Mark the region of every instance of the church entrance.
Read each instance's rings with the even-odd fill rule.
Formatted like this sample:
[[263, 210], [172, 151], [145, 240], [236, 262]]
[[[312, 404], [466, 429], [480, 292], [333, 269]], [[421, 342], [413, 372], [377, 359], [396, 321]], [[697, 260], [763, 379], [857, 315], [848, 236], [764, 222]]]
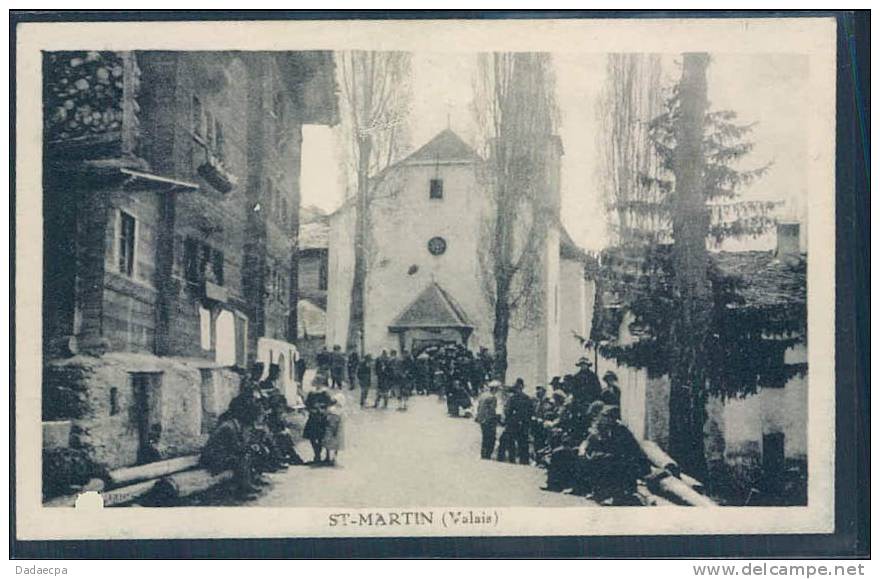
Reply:
[[389, 327], [390, 332], [398, 334], [400, 349], [410, 351], [416, 356], [430, 346], [440, 346], [448, 344], [459, 344], [466, 346], [474, 327], [463, 311], [445, 290], [435, 282], [431, 282], [398, 316]]
[[459, 343], [461, 342], [435, 339], [413, 339], [411, 342], [410, 352], [416, 357], [427, 350], [431, 351], [439, 349], [445, 346]]

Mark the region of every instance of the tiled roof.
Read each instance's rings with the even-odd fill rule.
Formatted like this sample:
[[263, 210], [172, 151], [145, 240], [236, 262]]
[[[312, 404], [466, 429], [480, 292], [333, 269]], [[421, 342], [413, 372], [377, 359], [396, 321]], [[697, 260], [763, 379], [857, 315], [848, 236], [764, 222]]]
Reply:
[[399, 162], [399, 164], [410, 164], [457, 161], [464, 162], [476, 162], [481, 160], [475, 151], [450, 129], [444, 129], [420, 148]]
[[465, 313], [451, 297], [451, 296], [436, 283], [432, 282], [417, 297], [392, 323], [389, 327], [395, 329], [431, 327], [462, 328], [469, 328], [473, 327]]
[[729, 276], [735, 276], [740, 282], [736, 292], [744, 299], [741, 307], [761, 309], [778, 307], [805, 306], [807, 297], [806, 286], [806, 257], [802, 255], [779, 259], [773, 251], [746, 251], [742, 252], [720, 252], [711, 254], [712, 259], [722, 273]]

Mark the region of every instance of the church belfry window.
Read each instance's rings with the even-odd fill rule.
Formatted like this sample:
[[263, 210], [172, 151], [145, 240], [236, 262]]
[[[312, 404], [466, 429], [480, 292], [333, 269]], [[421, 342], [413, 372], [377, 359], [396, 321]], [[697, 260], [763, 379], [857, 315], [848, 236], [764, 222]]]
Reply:
[[431, 178], [429, 186], [429, 198], [433, 200], [436, 199], [443, 199], [443, 180], [438, 178]]

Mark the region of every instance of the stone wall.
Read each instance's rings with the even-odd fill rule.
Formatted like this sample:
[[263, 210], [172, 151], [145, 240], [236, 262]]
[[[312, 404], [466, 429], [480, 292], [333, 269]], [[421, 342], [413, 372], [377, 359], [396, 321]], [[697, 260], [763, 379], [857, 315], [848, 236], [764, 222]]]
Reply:
[[558, 309], [559, 324], [560, 374], [571, 373], [579, 357], [592, 354], [586, 351], [574, 334], [589, 338], [591, 329], [593, 305], [595, 298], [595, 282], [586, 280], [584, 276], [584, 265], [578, 261], [562, 259], [560, 263], [560, 278], [557, 303], [553, 307]]
[[156, 396], [147, 419], [161, 427], [158, 449], [163, 458], [178, 456], [199, 451], [209, 429], [203, 427], [203, 419], [215, 420], [239, 389], [237, 376], [222, 370], [210, 386], [211, 400], [203, 402], [203, 377], [198, 366], [173, 359], [133, 353], [111, 353], [100, 357], [77, 356], [51, 362], [46, 368], [47, 377], [57, 374], [83, 399], [82, 415], [73, 417], [72, 445], [89, 448], [95, 460], [111, 469], [134, 464], [138, 461], [139, 436], [139, 414], [132, 374], [147, 373], [155, 375]]

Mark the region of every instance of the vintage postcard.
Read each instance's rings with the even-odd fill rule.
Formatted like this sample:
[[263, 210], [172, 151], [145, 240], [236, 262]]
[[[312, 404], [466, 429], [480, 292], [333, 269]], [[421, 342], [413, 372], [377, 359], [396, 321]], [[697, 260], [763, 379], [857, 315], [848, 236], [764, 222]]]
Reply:
[[524, 19], [21, 23], [16, 45], [16, 538], [64, 539], [828, 533], [834, 530], [834, 374], [835, 22], [832, 18], [666, 19]]

